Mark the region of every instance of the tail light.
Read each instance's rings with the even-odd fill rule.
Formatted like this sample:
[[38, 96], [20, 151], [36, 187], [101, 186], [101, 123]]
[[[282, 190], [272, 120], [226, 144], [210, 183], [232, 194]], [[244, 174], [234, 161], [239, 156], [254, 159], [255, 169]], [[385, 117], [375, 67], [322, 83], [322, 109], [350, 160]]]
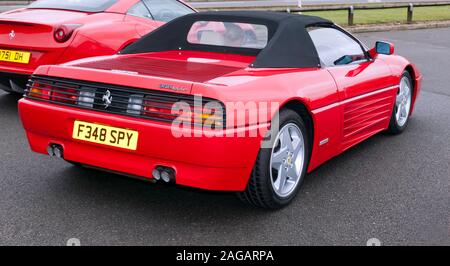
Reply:
[[225, 110], [223, 106], [215, 101], [211, 101], [213, 102], [208, 102], [204, 105], [203, 105], [201, 109], [194, 109], [192, 117], [193, 124], [198, 125], [207, 126], [213, 128], [223, 128], [224, 124], [224, 114]]
[[81, 24], [65, 24], [57, 27], [54, 31], [54, 38], [57, 42], [61, 43], [65, 42], [70, 39], [75, 29], [76, 29], [82, 26]]
[[77, 102], [79, 96], [78, 91], [76, 86], [71, 86], [65, 85], [55, 84], [55, 87], [53, 88], [51, 97], [53, 101], [64, 103], [73, 104]]
[[151, 99], [147, 97], [145, 97], [143, 103], [143, 115], [150, 117], [154, 117], [160, 119], [168, 119], [173, 120], [177, 118], [179, 116], [176, 114], [172, 114], [172, 108], [174, 103], [164, 102]]
[[142, 95], [137, 94], [133, 94], [129, 96], [129, 99], [127, 109], [127, 113], [133, 115], [140, 115], [143, 108], [142, 109], [143, 100], [144, 96]]
[[183, 108], [172, 108], [178, 103], [161, 102], [150, 99], [144, 99], [143, 104], [143, 115], [159, 119], [172, 120], [178, 119], [180, 121], [184, 121], [197, 126], [208, 126], [212, 128], [222, 128], [224, 125], [224, 109], [220, 103], [213, 101], [207, 101], [198, 106], [194, 105], [189, 105], [189, 110], [183, 110]]
[[51, 101], [68, 104], [75, 104], [78, 99], [78, 92], [75, 87], [76, 86], [72, 87], [65, 85], [64, 86], [55, 84], [56, 85], [52, 85], [45, 83], [33, 82], [29, 90], [28, 96], [45, 100]]
[[46, 100], [50, 100], [51, 98], [51, 94], [52, 86], [47, 84], [43, 84], [38, 82], [33, 82], [31, 86], [31, 88], [29, 88], [29, 96], [31, 97], [38, 98]]
[[96, 90], [94, 88], [86, 87], [81, 87], [79, 91], [78, 103], [76, 103], [80, 106], [87, 108], [93, 108], [94, 106]]

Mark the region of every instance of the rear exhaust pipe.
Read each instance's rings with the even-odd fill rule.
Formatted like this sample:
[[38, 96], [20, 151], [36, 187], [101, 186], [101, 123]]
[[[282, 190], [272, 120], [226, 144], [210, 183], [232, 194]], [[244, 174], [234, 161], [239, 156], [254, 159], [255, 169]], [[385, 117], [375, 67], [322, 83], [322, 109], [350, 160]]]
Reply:
[[53, 151], [55, 155], [55, 157], [60, 158], [60, 159], [63, 158], [63, 150], [61, 146], [57, 145], [55, 145]]
[[152, 175], [155, 180], [159, 181], [161, 180], [166, 183], [175, 183], [176, 178], [175, 171], [173, 168], [168, 167], [158, 166], [152, 171]]
[[54, 146], [50, 145], [47, 147], [47, 151], [48, 155], [52, 157], [55, 156], [53, 149], [53, 147]]
[[160, 169], [156, 168], [152, 171], [152, 175], [155, 180], [158, 181], [161, 179], [161, 174]]
[[47, 148], [47, 152], [49, 155], [50, 156], [59, 158], [63, 158], [63, 147], [61, 145], [55, 144], [50, 144]]

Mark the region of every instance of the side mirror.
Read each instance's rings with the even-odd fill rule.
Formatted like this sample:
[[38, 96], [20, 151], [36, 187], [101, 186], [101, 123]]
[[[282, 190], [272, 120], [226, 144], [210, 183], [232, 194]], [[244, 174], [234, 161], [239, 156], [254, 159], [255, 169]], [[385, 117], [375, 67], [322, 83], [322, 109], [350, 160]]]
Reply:
[[394, 53], [394, 45], [391, 43], [381, 41], [377, 41], [375, 47], [375, 52], [378, 54], [390, 55]]

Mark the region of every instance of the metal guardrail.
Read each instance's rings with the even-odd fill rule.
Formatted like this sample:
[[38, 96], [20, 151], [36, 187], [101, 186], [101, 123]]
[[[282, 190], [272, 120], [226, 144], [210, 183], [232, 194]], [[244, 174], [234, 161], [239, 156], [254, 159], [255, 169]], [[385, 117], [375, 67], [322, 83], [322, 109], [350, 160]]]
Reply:
[[[357, 10], [375, 10], [390, 9], [407, 8], [406, 19], [407, 23], [412, 23], [414, 15], [414, 8], [417, 7], [446, 6], [450, 6], [450, 1], [422, 2], [417, 2], [411, 1], [410, 3], [406, 2], [402, 2], [384, 3], [380, 2], [365, 4], [356, 4], [352, 5], [335, 3], [331, 4], [309, 5], [301, 7], [286, 7], [281, 5], [277, 7], [275, 6], [265, 7], [261, 6], [247, 7], [226, 7], [206, 8], [212, 10], [226, 10], [253, 9], [269, 9], [273, 11], [295, 13], [307, 12], [326, 11], [338, 11], [347, 10], [348, 14], [348, 25], [350, 26], [354, 25], [354, 15]], [[265, 1], [252, 0], [251, 2], [263, 2]], [[207, 1], [212, 3], [215, 1], [211, 0]]]
[[0, 5], [27, 5], [35, 1], [36, 0], [0, 0]]
[[331, 6], [336, 7], [340, 7], [352, 5], [354, 6], [365, 5], [409, 4], [410, 3], [416, 4], [427, 3], [445, 2], [448, 0], [301, 0], [301, 5], [299, 7], [300, 1], [296, 0], [185, 0], [190, 4], [200, 10], [228, 10], [251, 9], [257, 9], [270, 10], [282, 8], [312, 7], [327, 7]]
[[399, 3], [376, 5], [372, 5], [346, 6], [348, 7], [339, 6], [335, 7], [331, 6], [316, 7], [310, 8], [306, 7], [302, 8], [287, 8], [275, 10], [275, 11], [293, 13], [309, 12], [324, 11], [329, 11], [348, 10], [348, 25], [350, 26], [354, 25], [354, 14], [356, 10], [371, 10], [390, 9], [407, 8], [407, 16], [406, 20], [408, 24], [413, 22], [413, 17], [414, 7], [419, 7], [442, 6], [446, 6], [450, 5], [450, 1], [446, 2], [421, 3], [397, 4]]

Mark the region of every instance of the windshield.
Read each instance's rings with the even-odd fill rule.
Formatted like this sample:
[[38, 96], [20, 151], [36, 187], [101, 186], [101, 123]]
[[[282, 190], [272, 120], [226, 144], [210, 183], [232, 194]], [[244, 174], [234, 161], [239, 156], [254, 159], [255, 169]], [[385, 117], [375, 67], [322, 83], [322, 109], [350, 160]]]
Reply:
[[39, 0], [29, 5], [28, 8], [38, 8], [59, 9], [70, 10], [86, 12], [100, 12], [104, 11], [110, 7], [118, 1], [116, 0], [69, 0]]
[[188, 34], [187, 39], [189, 43], [194, 44], [220, 46], [239, 48], [261, 49], [265, 48], [268, 42], [268, 28], [264, 25], [243, 23], [208, 21], [198, 21], [193, 24]]

